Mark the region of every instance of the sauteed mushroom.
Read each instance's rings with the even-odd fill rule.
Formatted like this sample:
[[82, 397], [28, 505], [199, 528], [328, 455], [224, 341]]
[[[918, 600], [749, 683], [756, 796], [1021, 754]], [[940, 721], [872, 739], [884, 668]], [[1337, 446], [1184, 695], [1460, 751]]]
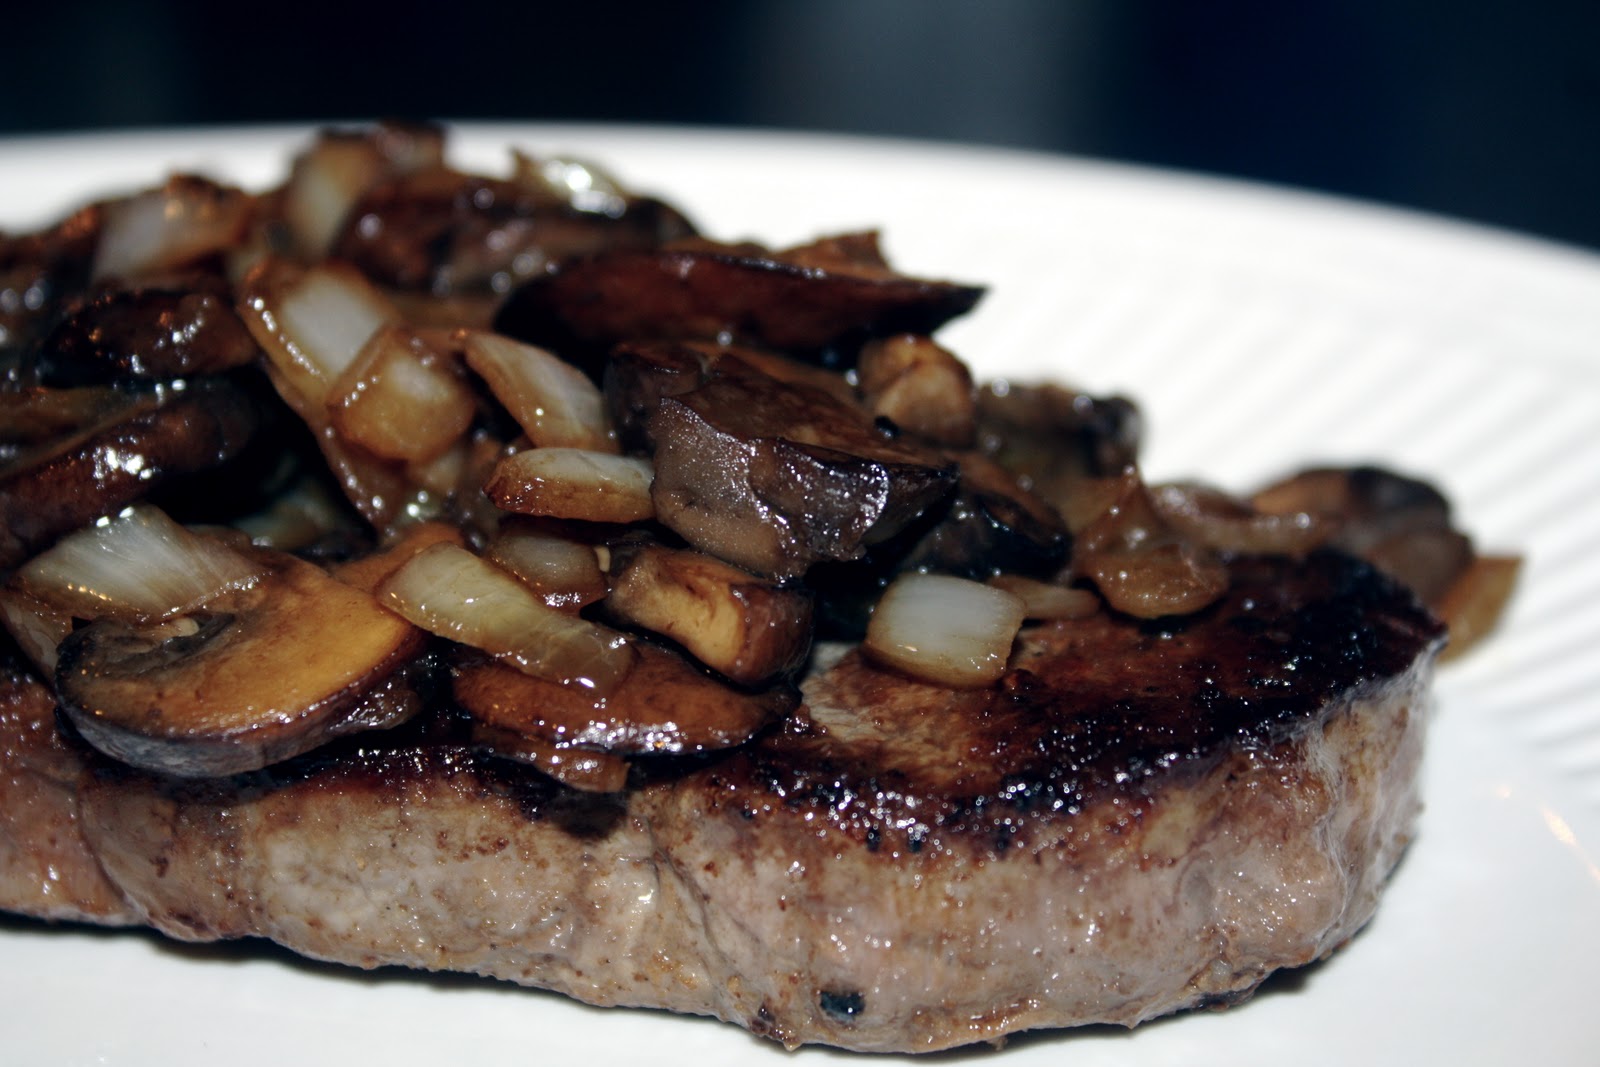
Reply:
[[121, 762], [182, 777], [225, 775], [259, 768], [312, 749], [339, 733], [386, 723], [401, 701], [376, 717], [363, 700], [423, 650], [423, 632], [381, 607], [371, 595], [339, 581], [313, 565], [273, 553], [265, 558], [265, 573], [251, 586], [225, 592], [178, 618], [143, 624], [108, 618], [93, 622], [69, 635], [60, 648], [55, 681], [65, 715], [89, 743]]

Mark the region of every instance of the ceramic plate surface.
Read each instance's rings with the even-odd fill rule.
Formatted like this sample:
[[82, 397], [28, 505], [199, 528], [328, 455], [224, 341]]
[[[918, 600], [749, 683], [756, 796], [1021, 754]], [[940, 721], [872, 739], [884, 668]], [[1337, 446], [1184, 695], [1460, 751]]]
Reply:
[[[977, 312], [940, 335], [984, 377], [1057, 378], [1136, 397], [1148, 417], [1147, 473], [1157, 480], [1190, 475], [1239, 489], [1307, 462], [1377, 460], [1437, 480], [1483, 546], [1525, 552], [1524, 581], [1502, 630], [1474, 656], [1441, 672], [1420, 832], [1370, 928], [1329, 962], [1271, 985], [1243, 1009], [1171, 1018], [1130, 1032], [1105, 1028], [1024, 1037], [997, 1055], [987, 1048], [940, 1057], [997, 1064], [1472, 1064], [1600, 1062], [1600, 569], [1600, 260], [1575, 251], [1429, 219], [1253, 187], [1041, 156], [869, 140], [657, 129], [467, 126], [456, 132], [454, 155], [464, 166], [501, 168], [507, 146], [599, 159], [635, 187], [674, 198], [712, 235], [781, 244], [844, 228], [880, 227], [892, 259], [907, 272], [988, 283], [992, 290]], [[844, 1056], [816, 1048], [789, 1055], [723, 1023], [637, 1011], [605, 1011], [487, 981], [320, 967], [262, 948], [180, 946], [146, 934], [0, 924], [0, 1059], [17, 1064], [385, 1063], [767, 1063], [797, 1066]], [[172, 169], [202, 169], [258, 188], [276, 180], [303, 131], [254, 130], [0, 142], [0, 225], [14, 230], [46, 221], [81, 197], [150, 184]]]

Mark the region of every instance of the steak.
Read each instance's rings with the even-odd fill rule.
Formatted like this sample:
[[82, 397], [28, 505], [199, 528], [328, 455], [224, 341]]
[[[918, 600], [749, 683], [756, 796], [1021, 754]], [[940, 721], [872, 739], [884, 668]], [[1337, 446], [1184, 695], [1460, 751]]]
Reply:
[[394, 731], [348, 737], [271, 768], [219, 779], [177, 780], [112, 763], [59, 727], [50, 690], [17, 669], [0, 691], [0, 908], [48, 919], [149, 925], [182, 940], [266, 937], [306, 956], [349, 964], [473, 972], [558, 991], [592, 1004], [648, 1006], [718, 1016], [790, 1046], [815, 1042], [873, 1052], [938, 1050], [1041, 1027], [1138, 1022], [1179, 1009], [1244, 1000], [1270, 972], [1325, 958], [1364, 926], [1413, 831], [1429, 679], [1445, 630], [1409, 593], [1366, 564], [1331, 550], [1302, 559], [1231, 559], [1228, 592], [1193, 616], [1141, 620], [1113, 612], [1025, 627], [1005, 677], [988, 690], [952, 690], [912, 680], [840, 646], [818, 650], [798, 711], [750, 743], [719, 753], [640, 761], [625, 792], [585, 793], [470, 746], [462, 717], [449, 700]]

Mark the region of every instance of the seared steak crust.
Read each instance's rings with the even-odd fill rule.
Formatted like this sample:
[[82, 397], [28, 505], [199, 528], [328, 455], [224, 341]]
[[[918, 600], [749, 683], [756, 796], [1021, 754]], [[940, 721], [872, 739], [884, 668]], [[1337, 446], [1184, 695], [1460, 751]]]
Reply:
[[[1109, 614], [1026, 630], [1009, 674], [995, 690], [956, 692], [910, 682], [851, 653], [807, 680], [803, 708], [777, 731], [729, 755], [656, 765], [622, 795], [583, 795], [466, 747], [449, 708], [383, 738], [354, 739], [266, 772], [186, 785], [109, 765], [56, 736], [42, 687], [16, 678], [8, 688], [0, 784], [0, 907], [46, 917], [147, 923], [183, 939], [265, 936], [310, 956], [364, 966], [387, 964], [472, 971], [559, 990], [591, 1003], [649, 1005], [720, 1016], [789, 1044], [820, 1042], [867, 1050], [938, 1050], [1031, 1027], [1137, 1021], [1184, 1007], [1242, 998], [1272, 970], [1322, 958], [1364, 925], [1413, 827], [1428, 678], [1443, 630], [1412, 598], [1364, 565], [1330, 552], [1302, 562], [1236, 560], [1231, 594], [1195, 618], [1144, 623]], [[52, 846], [86, 874], [65, 897], [30, 859], [48, 821]]]

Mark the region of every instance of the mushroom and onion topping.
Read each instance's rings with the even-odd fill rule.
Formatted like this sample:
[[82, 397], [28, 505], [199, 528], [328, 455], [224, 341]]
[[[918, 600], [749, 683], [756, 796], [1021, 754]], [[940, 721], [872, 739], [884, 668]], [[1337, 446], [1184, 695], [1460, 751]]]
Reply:
[[1237, 559], [1338, 550], [1367, 557], [1450, 617], [1459, 642], [1488, 629], [1511, 591], [1515, 560], [1476, 554], [1430, 486], [1378, 470], [1312, 470], [1246, 498], [1191, 484], [1147, 485], [1138, 467], [1139, 415], [1132, 403], [1039, 383], [981, 383], [932, 333], [979, 302], [981, 288], [901, 274], [869, 231], [778, 250], [705, 238], [681, 212], [580, 161], [517, 155], [503, 177], [454, 169], [438, 126], [391, 124], [319, 136], [277, 188], [256, 194], [191, 175], [93, 205], [40, 232], [0, 240], [0, 619], [20, 651], [54, 684], [64, 717], [89, 746], [148, 772], [189, 777], [253, 772], [341, 737], [434, 713], [472, 745], [586, 791], [620, 790], [663, 757], [692, 758], [751, 742], [793, 712], [818, 639], [858, 641], [879, 667], [961, 691], [1003, 684], [1025, 627], [1071, 627], [1105, 611], [1152, 620], [1203, 612], [1228, 591]]

